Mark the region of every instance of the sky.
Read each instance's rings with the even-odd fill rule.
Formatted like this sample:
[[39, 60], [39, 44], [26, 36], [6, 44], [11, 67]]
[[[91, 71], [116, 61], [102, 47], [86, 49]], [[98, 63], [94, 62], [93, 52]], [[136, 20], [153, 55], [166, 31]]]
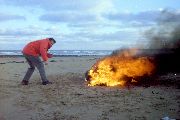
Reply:
[[180, 16], [180, 0], [0, 0], [0, 50], [20, 50], [29, 42], [49, 37], [53, 37], [57, 42], [52, 48], [52, 50], [113, 50], [121, 48], [128, 47], [144, 46], [149, 41], [144, 37], [144, 32], [157, 24], [157, 20], [162, 12], [166, 10], [170, 10], [174, 14], [177, 16]]

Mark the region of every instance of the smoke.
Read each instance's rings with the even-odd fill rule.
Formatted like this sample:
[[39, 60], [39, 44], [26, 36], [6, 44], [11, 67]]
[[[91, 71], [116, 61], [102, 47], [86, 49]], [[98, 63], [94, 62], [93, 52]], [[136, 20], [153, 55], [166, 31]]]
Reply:
[[145, 36], [148, 38], [149, 42], [149, 50], [151, 50], [151, 52], [154, 52], [153, 55], [157, 69], [156, 67], [156, 73], [158, 74], [175, 73], [179, 73], [180, 71], [180, 66], [179, 62], [180, 62], [179, 56], [180, 50], [180, 13], [175, 11], [165, 10], [163, 11], [162, 11], [158, 19], [157, 26], [156, 26], [145, 32]]
[[177, 48], [179, 47], [180, 35], [180, 12], [168, 10], [163, 10], [165, 11], [161, 11], [159, 18], [157, 18], [157, 25], [150, 29], [145, 32], [145, 36], [149, 41], [149, 48], [152, 49], [172, 49]]
[[148, 56], [148, 57], [153, 59], [153, 61], [156, 66], [156, 72], [155, 72], [157, 75], [171, 73], [180, 73], [180, 26], [180, 11], [170, 10], [165, 10], [161, 11], [158, 18], [157, 19], [157, 24], [151, 28], [144, 32], [145, 37], [148, 39], [149, 43], [147, 49], [140, 49], [140, 48], [136, 50], [128, 49], [123, 49], [112, 51], [114, 52], [110, 55], [113, 56], [124, 56], [126, 57], [131, 56], [135, 57], [144, 56]]

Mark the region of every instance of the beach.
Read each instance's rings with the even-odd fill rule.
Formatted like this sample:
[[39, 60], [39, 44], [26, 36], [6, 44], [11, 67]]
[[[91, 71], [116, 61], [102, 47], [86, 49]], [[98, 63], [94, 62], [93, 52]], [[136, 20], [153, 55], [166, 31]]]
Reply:
[[180, 88], [178, 87], [180, 79], [180, 74], [172, 74], [165, 75], [158, 79], [162, 81], [175, 81], [173, 82], [168, 82], [174, 84], [165, 84], [151, 85], [147, 87], [143, 86], [131, 86], [130, 88], [124, 87], [117, 87], [94, 86], [95, 87], [88, 86], [84, 79], [85, 79], [84, 73], [91, 68], [91, 67], [101, 56], [69, 56], [67, 57], [55, 57], [50, 59], [48, 64], [45, 68], [48, 79], [54, 83], [50, 85], [41, 85], [41, 80], [37, 68], [35, 71], [29, 82], [31, 83], [27, 86], [22, 86], [20, 83], [27, 71], [28, 65], [23, 57], [0, 57], [0, 120], [160, 120], [161, 118], [168, 117], [172, 119], [180, 119]]

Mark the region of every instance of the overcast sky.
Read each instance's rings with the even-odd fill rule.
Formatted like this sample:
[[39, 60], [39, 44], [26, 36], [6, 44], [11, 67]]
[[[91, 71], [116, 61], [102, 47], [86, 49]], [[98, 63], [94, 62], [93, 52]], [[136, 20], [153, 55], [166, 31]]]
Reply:
[[57, 43], [53, 47], [52, 49], [57, 50], [112, 50], [124, 47], [133, 47], [137, 45], [142, 45], [146, 43], [146, 38], [144, 38], [143, 32], [156, 24], [161, 12], [167, 9], [173, 11], [176, 15], [180, 16], [180, 0], [0, 0], [0, 50], [4, 49], [7, 50], [18, 50], [22, 49], [25, 44], [31, 41], [48, 37], [52, 37], [56, 39]]

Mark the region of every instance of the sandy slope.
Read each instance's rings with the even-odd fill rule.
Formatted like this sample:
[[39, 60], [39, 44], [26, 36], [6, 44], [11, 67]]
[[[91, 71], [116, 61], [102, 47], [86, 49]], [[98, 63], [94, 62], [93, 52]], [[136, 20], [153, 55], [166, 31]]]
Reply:
[[[9, 120], [80, 120], [148, 120], [158, 120], [163, 117], [167, 116], [171, 118], [180, 118], [180, 91], [176, 85], [171, 85], [167, 86], [161, 85], [146, 87], [133, 87], [129, 89], [125, 88], [113, 87], [88, 87], [84, 81], [84, 72], [90, 68], [93, 63], [99, 58], [97, 57], [58, 57], [51, 59], [56, 61], [54, 62], [50, 62], [46, 69], [48, 77], [54, 84], [45, 86], [41, 85], [40, 77], [36, 70], [35, 74], [31, 77], [30, 85], [26, 86], [20, 85], [20, 82], [24, 75], [28, 66], [26, 63], [23, 63], [24, 59], [16, 57], [14, 58], [0, 58], [0, 120], [4, 119]], [[172, 80], [176, 79], [177, 81], [180, 79], [180, 75], [176, 75]], [[164, 76], [167, 78], [161, 78], [171, 80], [172, 76]]]

